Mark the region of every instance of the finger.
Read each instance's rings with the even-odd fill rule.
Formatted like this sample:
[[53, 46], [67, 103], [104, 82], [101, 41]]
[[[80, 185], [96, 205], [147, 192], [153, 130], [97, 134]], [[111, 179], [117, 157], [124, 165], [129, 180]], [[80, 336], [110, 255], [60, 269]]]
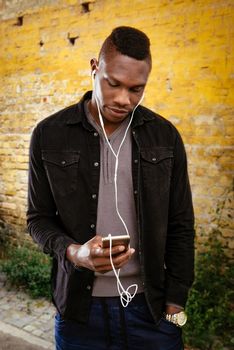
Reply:
[[[92, 259], [92, 262], [94, 269], [99, 271], [105, 269], [108, 265], [108, 270], [111, 270], [112, 268], [112, 264], [111, 266], [109, 255], [108, 257], [104, 257], [96, 258]], [[114, 265], [123, 264], [121, 263], [126, 263], [129, 259], [129, 254], [120, 254], [122, 255], [118, 255], [118, 259], [117, 257], [112, 259]]]
[[111, 265], [109, 257], [105, 257], [101, 258], [96, 258], [92, 260], [93, 264], [95, 268], [100, 268], [104, 267], [108, 265], [108, 266], [112, 266]]
[[[92, 257], [92, 263], [95, 270], [96, 271], [98, 271], [106, 269], [106, 266], [108, 266], [108, 270], [111, 270], [112, 268], [110, 262], [109, 254], [108, 256], [103, 256], [102, 252], [100, 252], [104, 250], [102, 248], [98, 248], [101, 250], [99, 252], [99, 250], [95, 252], [96, 255]], [[112, 261], [115, 267], [115, 268], [121, 265], [121, 266], [127, 263], [135, 251], [132, 247], [131, 249], [130, 249], [126, 252], [113, 256], [112, 257]], [[96, 248], [92, 248], [92, 250], [98, 249]], [[100, 254], [100, 258], [98, 255], [98, 254]]]
[[112, 257], [112, 260], [114, 264], [118, 264], [121, 263], [126, 260], [126, 261], [130, 259], [134, 253], [136, 251], [132, 248], [128, 250], [129, 251], [124, 252], [121, 254], [116, 255]]
[[111, 251], [110, 248], [104, 248], [103, 251], [103, 255], [107, 257], [108, 256], [110, 256], [110, 251], [112, 256], [113, 255], [119, 254], [125, 251], [126, 249], [127, 248], [123, 245], [118, 245], [120, 246], [115, 246], [111, 248]]
[[105, 270], [103, 271], [98, 271], [98, 273], [103, 274], [105, 274], [111, 271], [112, 270]]
[[113, 266], [114, 264], [115, 269], [119, 269], [129, 262], [129, 261], [131, 258], [131, 256], [123, 256], [125, 257], [121, 257], [121, 259], [117, 259], [117, 261], [113, 261]]
[[96, 247], [92, 247], [90, 252], [92, 257], [92, 258], [99, 257], [103, 256], [103, 249], [99, 246], [94, 246]]
[[102, 266], [97, 266], [95, 270], [96, 272], [103, 273], [103, 274], [108, 272], [112, 270], [112, 266], [110, 265], [106, 265]]
[[[109, 257], [110, 255], [110, 249], [108, 248], [102, 248], [99, 246], [95, 246], [91, 248], [91, 256], [94, 257]], [[112, 255], [114, 255], [122, 253], [126, 248], [125, 246], [121, 245], [122, 246], [118, 246], [112, 247], [111, 251]]]

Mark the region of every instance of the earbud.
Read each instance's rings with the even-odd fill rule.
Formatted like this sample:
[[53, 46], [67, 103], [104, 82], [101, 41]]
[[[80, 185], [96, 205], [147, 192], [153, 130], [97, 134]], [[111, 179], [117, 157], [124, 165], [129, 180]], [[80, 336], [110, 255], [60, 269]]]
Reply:
[[96, 69], [95, 68], [92, 72], [92, 77], [94, 80], [94, 77], [96, 73]]

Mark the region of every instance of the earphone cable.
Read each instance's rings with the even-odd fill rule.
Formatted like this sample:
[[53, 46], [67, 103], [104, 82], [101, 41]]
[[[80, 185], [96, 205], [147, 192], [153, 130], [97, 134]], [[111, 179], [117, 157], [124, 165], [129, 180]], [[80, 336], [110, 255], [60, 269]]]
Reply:
[[[98, 99], [95, 93], [95, 99], [97, 106], [99, 119], [104, 135], [105, 139], [115, 158], [114, 186], [115, 192], [115, 205], [117, 214], [124, 227], [127, 234], [129, 236], [129, 232], [126, 224], [119, 211], [118, 204], [118, 187], [117, 183], [118, 175], [119, 155], [123, 144], [127, 136], [128, 131], [132, 122], [135, 110], [141, 102], [144, 96], [143, 94], [138, 104], [134, 108], [131, 115], [130, 120], [126, 129], [122, 140], [116, 153], [107, 137], [107, 136], [102, 116], [100, 110]], [[121, 303], [123, 307], [127, 307], [136, 294], [138, 289], [138, 284], [132, 284], [125, 290], [119, 278], [120, 270], [119, 268], [117, 273], [113, 263], [112, 256], [112, 239], [111, 234], [109, 234], [110, 242], [110, 260], [113, 271], [116, 277], [117, 282], [117, 286], [118, 292], [120, 296]], [[132, 287], [136, 290], [131, 294], [129, 291]], [[95, 85], [94, 78], [92, 73], [92, 79], [94, 87]]]

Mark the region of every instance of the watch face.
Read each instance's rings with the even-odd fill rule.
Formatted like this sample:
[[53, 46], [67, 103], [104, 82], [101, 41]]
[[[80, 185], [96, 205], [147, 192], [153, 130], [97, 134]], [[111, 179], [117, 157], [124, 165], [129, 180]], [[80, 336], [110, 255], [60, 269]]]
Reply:
[[178, 324], [180, 326], [186, 325], [185, 324], [187, 320], [187, 316], [185, 312], [183, 311], [181, 311], [181, 312], [177, 314], [177, 318]]

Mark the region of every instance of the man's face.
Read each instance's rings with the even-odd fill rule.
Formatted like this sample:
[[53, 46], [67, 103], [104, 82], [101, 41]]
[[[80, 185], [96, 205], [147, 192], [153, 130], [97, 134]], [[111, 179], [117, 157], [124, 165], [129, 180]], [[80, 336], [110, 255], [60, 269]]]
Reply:
[[99, 103], [99, 107], [105, 123], [121, 123], [129, 114], [139, 102], [143, 94], [151, 68], [149, 62], [146, 60], [137, 60], [114, 51], [112, 54], [101, 58], [96, 70], [94, 86], [94, 93]]

